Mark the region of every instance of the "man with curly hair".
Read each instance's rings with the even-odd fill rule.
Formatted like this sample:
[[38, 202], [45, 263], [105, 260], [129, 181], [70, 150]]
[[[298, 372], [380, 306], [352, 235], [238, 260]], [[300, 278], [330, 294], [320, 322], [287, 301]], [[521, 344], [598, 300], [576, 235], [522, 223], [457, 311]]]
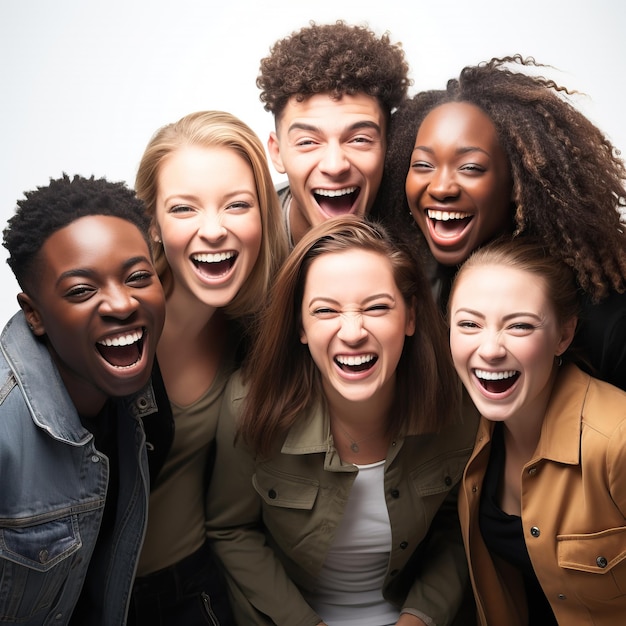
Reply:
[[408, 77], [409, 68], [400, 43], [392, 44], [387, 33], [379, 37], [370, 28], [338, 22], [320, 26], [313, 22], [274, 44], [268, 56], [262, 59], [257, 83], [265, 109], [275, 116], [275, 129], [268, 139], [268, 152], [277, 171], [288, 176], [288, 185], [279, 190], [287, 228], [292, 244], [296, 243], [309, 228], [331, 217], [351, 213], [365, 216], [373, 204], [381, 181], [387, 142], [386, 135], [391, 113], [405, 97], [411, 82]]

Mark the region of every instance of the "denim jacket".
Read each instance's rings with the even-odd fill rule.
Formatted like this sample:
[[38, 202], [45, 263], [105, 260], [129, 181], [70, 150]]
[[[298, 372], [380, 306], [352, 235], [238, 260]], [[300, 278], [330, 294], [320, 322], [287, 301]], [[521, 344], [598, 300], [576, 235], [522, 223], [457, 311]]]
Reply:
[[[25, 626], [68, 623], [82, 588], [101, 524], [108, 484], [109, 460], [95, 448], [92, 434], [84, 428], [45, 345], [32, 336], [22, 314], [18, 313], [7, 324], [0, 339], [0, 623], [18, 623]], [[117, 400], [119, 467], [119, 492], [116, 521], [102, 560], [92, 565], [101, 581], [97, 583], [103, 591], [103, 611], [97, 622], [107, 626], [119, 626], [125, 623], [129, 596], [146, 527], [149, 479], [142, 418], [158, 411], [151, 384], [134, 396]]]

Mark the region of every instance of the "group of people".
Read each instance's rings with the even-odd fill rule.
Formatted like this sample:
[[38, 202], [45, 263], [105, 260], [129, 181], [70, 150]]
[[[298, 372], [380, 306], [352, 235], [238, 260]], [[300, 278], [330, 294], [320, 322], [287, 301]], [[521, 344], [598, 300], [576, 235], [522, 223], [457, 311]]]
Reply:
[[[66, 175], [25, 194], [3, 232], [8, 261], [19, 283], [19, 310], [0, 336], [0, 623], [95, 625], [464, 626], [617, 625], [626, 613], [626, 231], [619, 214], [626, 206], [626, 167], [608, 138], [568, 100], [569, 90], [524, 70], [535, 62], [515, 55], [467, 67], [443, 89], [409, 96], [409, 68], [401, 46], [367, 28], [340, 22], [308, 25], [275, 43], [259, 68], [261, 99], [276, 121], [266, 146], [244, 122], [222, 110], [194, 112], [157, 130], [144, 150], [132, 190], [120, 182]], [[266, 155], [288, 183], [275, 187]]]

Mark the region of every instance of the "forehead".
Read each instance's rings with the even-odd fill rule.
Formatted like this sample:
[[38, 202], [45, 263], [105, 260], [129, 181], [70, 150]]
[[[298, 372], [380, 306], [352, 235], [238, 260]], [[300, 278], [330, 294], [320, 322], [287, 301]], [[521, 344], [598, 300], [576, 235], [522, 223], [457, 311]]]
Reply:
[[462, 307], [467, 307], [471, 308], [472, 304], [487, 309], [498, 307], [515, 308], [524, 303], [533, 304], [539, 306], [551, 302], [545, 280], [540, 276], [529, 271], [500, 264], [493, 264], [489, 263], [475, 266], [463, 270], [457, 278], [451, 300], [451, 306], [452, 310]]
[[377, 252], [361, 249], [352, 249], [344, 251], [329, 252], [316, 257], [311, 263], [306, 278], [305, 290], [315, 289], [342, 293], [358, 284], [365, 285], [373, 290], [384, 284], [388, 287], [392, 284], [395, 288], [395, 279], [392, 265], [388, 258]]
[[92, 268], [101, 271], [111, 268], [118, 260], [139, 257], [150, 258], [149, 248], [144, 234], [134, 223], [119, 217], [100, 215], [93, 215], [80, 218], [53, 233], [44, 243], [38, 255], [45, 264], [46, 272], [59, 275], [70, 268]]
[[377, 125], [383, 133], [385, 126], [385, 115], [381, 105], [375, 97], [364, 94], [344, 95], [337, 99], [328, 94], [316, 94], [299, 101], [292, 95], [280, 116], [277, 127], [279, 131], [287, 133], [301, 125], [311, 126], [321, 130], [329, 131], [340, 131], [360, 121], [369, 122]]
[[480, 108], [473, 104], [465, 102], [453, 102], [439, 105], [427, 114], [418, 130], [417, 137], [422, 139], [426, 136], [440, 138], [452, 138], [463, 137], [472, 143], [491, 142], [498, 143], [497, 131], [490, 117]]

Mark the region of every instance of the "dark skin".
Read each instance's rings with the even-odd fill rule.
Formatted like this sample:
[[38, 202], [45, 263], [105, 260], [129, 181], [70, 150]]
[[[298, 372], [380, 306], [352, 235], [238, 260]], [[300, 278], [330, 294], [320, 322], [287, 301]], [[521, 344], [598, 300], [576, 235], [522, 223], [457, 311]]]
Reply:
[[[128, 395], [141, 389], [149, 379], [157, 343], [164, 321], [164, 299], [162, 289], [152, 265], [149, 249], [142, 233], [136, 226], [119, 217], [93, 215], [80, 218], [55, 232], [45, 241], [38, 254], [40, 271], [31, 293], [19, 293], [18, 301], [34, 334], [44, 339], [79, 415], [93, 418], [100, 412], [109, 397]], [[107, 342], [124, 346], [106, 346]]]

